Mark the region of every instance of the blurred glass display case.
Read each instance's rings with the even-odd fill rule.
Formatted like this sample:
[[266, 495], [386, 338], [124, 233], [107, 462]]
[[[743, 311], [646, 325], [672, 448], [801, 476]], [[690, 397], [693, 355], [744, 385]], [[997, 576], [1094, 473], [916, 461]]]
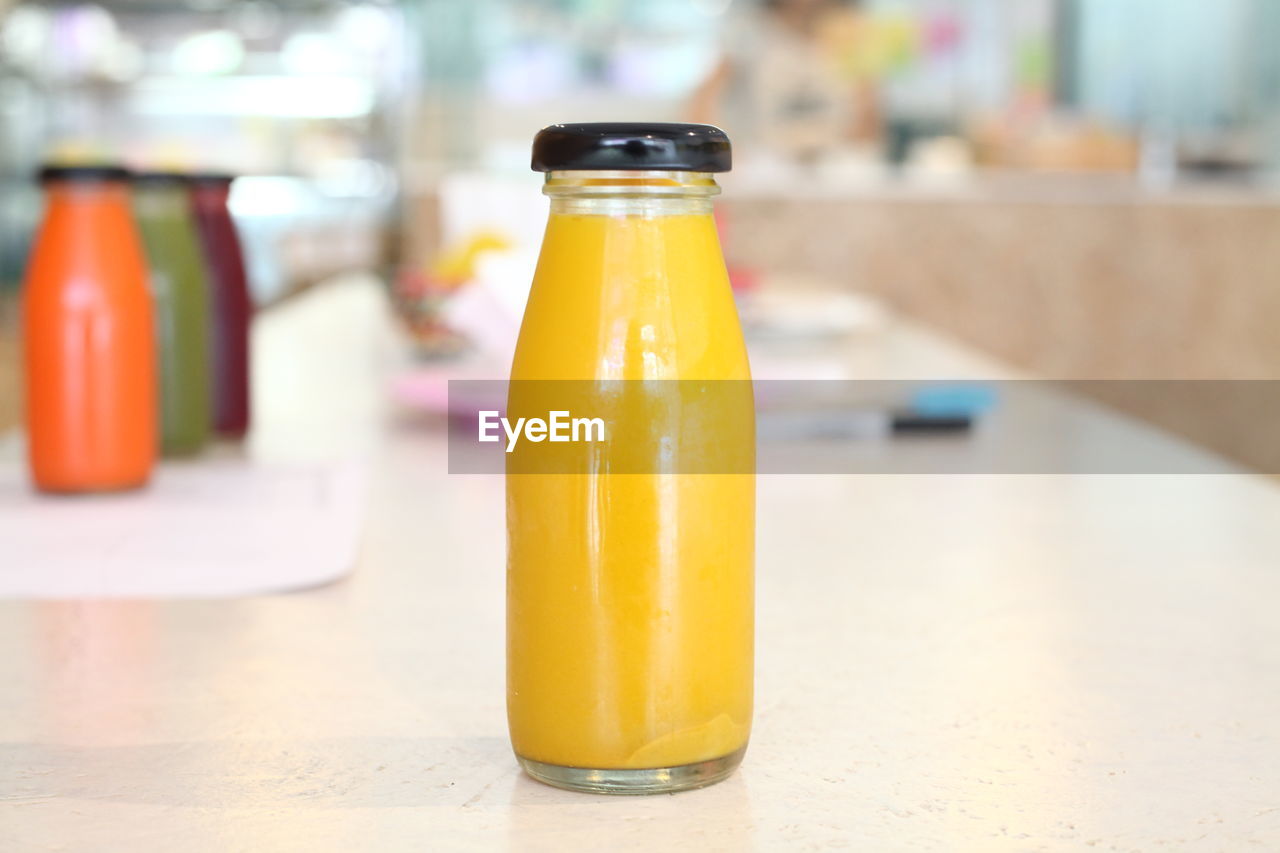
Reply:
[[30, 176], [41, 158], [117, 158], [140, 168], [225, 171], [248, 176], [237, 182], [231, 203], [250, 255], [256, 298], [267, 302], [308, 280], [350, 268], [376, 268], [384, 264], [398, 196], [397, 166], [403, 137], [406, 97], [416, 83], [403, 8], [389, 3], [324, 0], [196, 0], [180, 3], [151, 0], [107, 0], [97, 3], [0, 2], [0, 280], [12, 284], [20, 272], [39, 201]]

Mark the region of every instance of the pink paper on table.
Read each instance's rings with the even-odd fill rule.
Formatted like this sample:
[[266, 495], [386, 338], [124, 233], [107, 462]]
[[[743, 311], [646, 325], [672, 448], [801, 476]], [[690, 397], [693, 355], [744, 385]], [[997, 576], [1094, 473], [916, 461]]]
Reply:
[[269, 467], [241, 460], [206, 460], [161, 466], [148, 489], [132, 493], [65, 497], [40, 495], [32, 491], [21, 463], [0, 460], [0, 598], [215, 598], [282, 592], [330, 583], [347, 575], [355, 566], [366, 503], [367, 466], [358, 462]]
[[[462, 417], [470, 417], [482, 410], [505, 410], [506, 401], [505, 384], [505, 372], [486, 363], [474, 365], [423, 366], [397, 376], [392, 383], [392, 397], [401, 405], [418, 411]], [[450, 387], [451, 380], [467, 380], [470, 384]]]

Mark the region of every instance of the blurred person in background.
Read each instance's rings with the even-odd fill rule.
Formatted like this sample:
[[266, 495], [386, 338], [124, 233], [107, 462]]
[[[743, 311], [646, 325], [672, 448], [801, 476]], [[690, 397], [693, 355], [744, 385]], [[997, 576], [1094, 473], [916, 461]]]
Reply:
[[873, 145], [881, 141], [882, 127], [879, 91], [857, 55], [871, 36], [869, 23], [858, 0], [761, 0], [760, 5], [731, 22], [726, 29], [721, 60], [690, 97], [689, 112], [692, 121], [722, 125], [740, 145], [811, 162], [834, 150], [856, 144]]

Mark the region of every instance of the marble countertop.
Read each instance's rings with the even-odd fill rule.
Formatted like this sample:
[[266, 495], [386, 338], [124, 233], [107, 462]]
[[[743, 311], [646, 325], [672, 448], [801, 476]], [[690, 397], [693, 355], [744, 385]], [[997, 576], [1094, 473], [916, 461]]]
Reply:
[[[1163, 477], [762, 477], [759, 483], [758, 700], [752, 744], [742, 770], [723, 785], [679, 795], [632, 799], [579, 795], [548, 788], [520, 775], [506, 741], [503, 676], [503, 496], [499, 478], [447, 476], [440, 432], [385, 410], [385, 375], [399, 357], [384, 302], [369, 283], [353, 280], [316, 289], [264, 317], [257, 328], [263, 408], [249, 452], [271, 460], [359, 451], [376, 460], [369, 519], [358, 570], [347, 582], [294, 595], [218, 601], [0, 602], [0, 848], [5, 850], [256, 851], [291, 850], [824, 850], [1217, 850], [1280, 847], [1280, 488], [1253, 476]], [[1001, 367], [919, 330], [902, 329], [859, 356], [887, 379], [949, 368], [952, 374], [995, 374]]]

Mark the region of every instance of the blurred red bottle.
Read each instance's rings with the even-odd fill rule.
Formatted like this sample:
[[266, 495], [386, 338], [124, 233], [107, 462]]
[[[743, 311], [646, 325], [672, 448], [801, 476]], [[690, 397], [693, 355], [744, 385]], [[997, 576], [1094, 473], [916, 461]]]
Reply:
[[47, 195], [46, 211], [32, 250], [24, 286], [23, 305], [27, 431], [32, 478], [39, 489], [57, 492], [107, 491], [141, 486], [147, 481], [155, 462], [157, 443], [157, 394], [153, 320], [145, 258], [132, 215], [127, 177], [124, 169], [106, 166], [48, 167], [39, 174]]
[[240, 242], [228, 208], [228, 200], [233, 177], [219, 174], [197, 174], [190, 177], [193, 208], [206, 260], [211, 294], [210, 328], [212, 340], [213, 427], [220, 435], [236, 438], [243, 437], [250, 425], [250, 328], [253, 310]]

